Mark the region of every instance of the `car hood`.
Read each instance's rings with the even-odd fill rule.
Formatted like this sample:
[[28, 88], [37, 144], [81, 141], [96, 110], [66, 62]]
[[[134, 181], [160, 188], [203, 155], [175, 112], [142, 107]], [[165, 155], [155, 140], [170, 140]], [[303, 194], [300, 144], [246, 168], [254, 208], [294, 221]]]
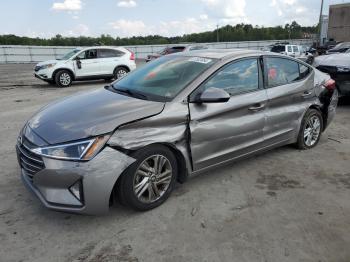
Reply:
[[333, 54], [320, 56], [315, 58], [314, 64], [316, 67], [321, 65], [328, 66], [336, 66], [349, 67], [350, 65], [350, 53], [336, 53], [338, 54]]
[[31, 118], [28, 122], [28, 126], [39, 136], [49, 144], [55, 144], [67, 142], [108, 133], [113, 131], [119, 126], [126, 123], [158, 114], [162, 111], [165, 103], [142, 100], [119, 94], [102, 88], [98, 90], [77, 94], [50, 104], [42, 109]]
[[47, 61], [41, 62], [37, 64], [37, 66], [41, 66], [51, 64], [55, 64], [62, 61], [57, 60], [49, 60]]

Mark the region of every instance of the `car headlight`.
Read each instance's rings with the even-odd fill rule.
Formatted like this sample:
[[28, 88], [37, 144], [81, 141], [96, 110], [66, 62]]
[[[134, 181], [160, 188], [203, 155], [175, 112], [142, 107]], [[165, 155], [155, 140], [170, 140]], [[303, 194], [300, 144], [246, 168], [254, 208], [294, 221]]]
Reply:
[[67, 160], [89, 160], [95, 156], [106, 143], [110, 136], [106, 135], [82, 141], [71, 143], [46, 147], [43, 147], [32, 149], [32, 151], [40, 155], [45, 156], [51, 158]]
[[350, 67], [337, 67], [337, 71], [340, 72], [350, 72]]
[[41, 69], [47, 69], [55, 66], [57, 64], [53, 63], [52, 64], [48, 64], [41, 66]]

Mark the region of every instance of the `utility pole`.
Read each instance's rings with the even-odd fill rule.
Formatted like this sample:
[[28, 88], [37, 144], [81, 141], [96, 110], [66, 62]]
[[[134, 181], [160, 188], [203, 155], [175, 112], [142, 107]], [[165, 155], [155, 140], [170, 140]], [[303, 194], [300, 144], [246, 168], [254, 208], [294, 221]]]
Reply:
[[322, 43], [322, 24], [323, 20], [322, 18], [323, 12], [323, 8], [324, 0], [321, 0], [321, 6], [319, 20], [319, 45], [323, 44]]
[[219, 25], [217, 24], [216, 28], [217, 26], [217, 42], [219, 42]]

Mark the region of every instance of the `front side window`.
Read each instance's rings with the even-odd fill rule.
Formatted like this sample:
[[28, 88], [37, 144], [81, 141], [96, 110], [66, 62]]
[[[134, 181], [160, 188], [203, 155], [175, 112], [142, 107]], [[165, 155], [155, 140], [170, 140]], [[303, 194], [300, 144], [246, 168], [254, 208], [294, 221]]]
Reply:
[[298, 52], [299, 51], [297, 46], [293, 46], [293, 52]]
[[254, 91], [259, 89], [259, 77], [258, 62], [256, 58], [249, 59], [245, 59], [240, 61], [234, 62], [228, 65], [221, 69], [217, 72], [201, 87], [201, 91], [211, 87], [219, 88], [223, 89], [231, 95], [234, 95], [246, 92]]
[[270, 87], [278, 86], [288, 84], [299, 79], [299, 68], [298, 63], [292, 60], [285, 58], [272, 57], [268, 57], [265, 59], [266, 63], [266, 69], [267, 78], [267, 86]]
[[148, 100], [159, 101], [170, 101], [191, 82], [216, 62], [216, 59], [198, 57], [164, 56], [147, 64], [112, 84], [113, 88], [118, 91], [130, 94], [137, 93], [146, 96]]
[[95, 49], [89, 49], [91, 50], [87, 50], [79, 54], [77, 57], [82, 60], [85, 59], [93, 59], [97, 58], [97, 50]]

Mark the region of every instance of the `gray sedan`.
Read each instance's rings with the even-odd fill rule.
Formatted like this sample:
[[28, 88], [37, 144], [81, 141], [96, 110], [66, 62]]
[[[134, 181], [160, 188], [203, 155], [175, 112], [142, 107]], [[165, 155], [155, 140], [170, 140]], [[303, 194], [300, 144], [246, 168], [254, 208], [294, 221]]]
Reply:
[[176, 182], [182, 183], [189, 177], [232, 160], [236, 160], [280, 146], [294, 143], [298, 149], [310, 149], [317, 145], [321, 135], [334, 117], [338, 98], [335, 83], [328, 75], [299, 60], [274, 53], [244, 50], [203, 50], [165, 56], [149, 63], [110, 85], [96, 90], [71, 96], [44, 107], [28, 121], [20, 132], [16, 146], [23, 182], [40, 200], [48, 208], [61, 211], [89, 214], [99, 214], [107, 212], [110, 206], [116, 200], [138, 210], [149, 210], [162, 204], [170, 195]]

